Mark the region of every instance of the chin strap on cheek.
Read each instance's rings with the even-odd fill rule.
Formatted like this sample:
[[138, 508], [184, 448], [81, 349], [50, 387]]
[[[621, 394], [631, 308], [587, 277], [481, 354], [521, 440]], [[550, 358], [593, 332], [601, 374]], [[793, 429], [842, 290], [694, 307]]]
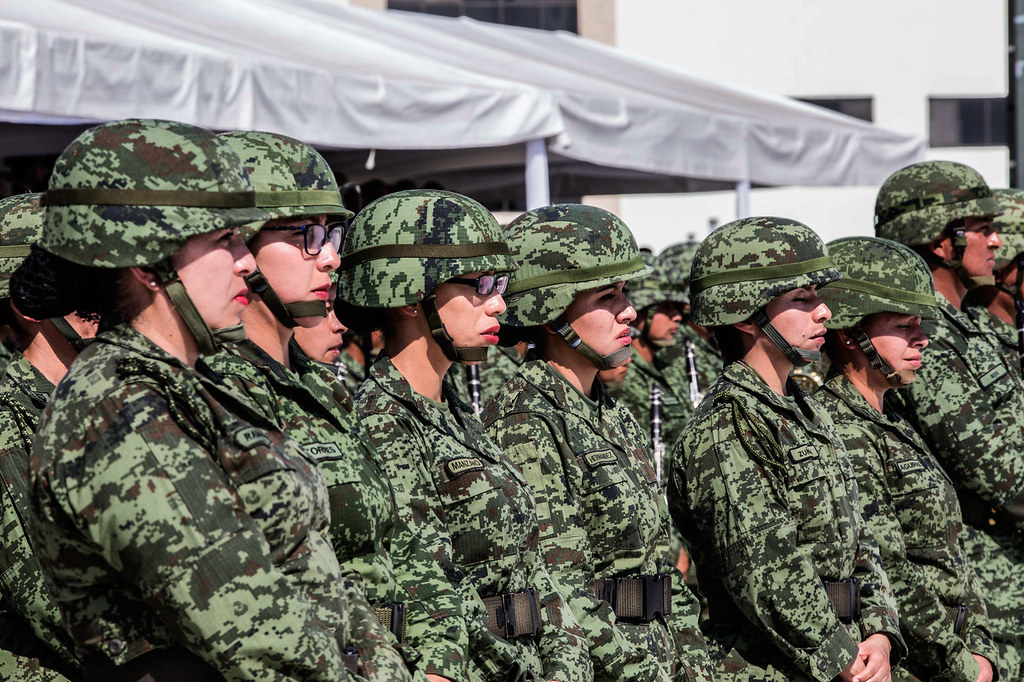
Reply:
[[995, 286], [995, 274], [987, 276], [973, 276], [967, 273], [963, 266], [963, 259], [967, 244], [966, 232], [963, 219], [956, 219], [949, 224], [949, 229], [953, 250], [953, 259], [947, 261], [943, 260], [943, 264], [953, 269], [962, 283], [970, 290], [981, 286]]
[[899, 388], [910, 383], [914, 378], [914, 372], [909, 370], [898, 372], [893, 369], [889, 363], [882, 358], [868, 336], [860, 326], [857, 325], [847, 330], [847, 334], [855, 340], [873, 368], [881, 373], [892, 387]]
[[276, 293], [268, 281], [258, 269], [244, 278], [251, 292], [260, 296], [263, 302], [281, 324], [290, 329], [299, 326], [295, 318], [306, 317], [318, 317], [325, 318], [327, 314], [327, 305], [325, 301], [318, 300], [308, 301], [301, 301], [285, 304]]
[[628, 362], [632, 352], [632, 345], [627, 345], [607, 355], [601, 355], [583, 341], [568, 323], [563, 318], [558, 318], [552, 324], [557, 332], [569, 347], [575, 349], [594, 364], [600, 372], [618, 367]]
[[421, 305], [425, 313], [432, 337], [442, 350], [444, 354], [449, 360], [460, 363], [481, 362], [487, 359], [488, 347], [458, 347], [454, 345], [454, 341], [446, 329], [441, 319], [436, 303], [436, 299], [433, 292], [421, 301]]
[[153, 266], [154, 271], [186, 326], [194, 336], [201, 355], [212, 355], [217, 351], [218, 345], [214, 334], [201, 315], [190, 298], [175, 269], [168, 258]]
[[798, 349], [792, 346], [770, 322], [762, 307], [751, 318], [752, 320], [795, 367], [802, 366], [820, 361], [821, 357], [820, 351]]

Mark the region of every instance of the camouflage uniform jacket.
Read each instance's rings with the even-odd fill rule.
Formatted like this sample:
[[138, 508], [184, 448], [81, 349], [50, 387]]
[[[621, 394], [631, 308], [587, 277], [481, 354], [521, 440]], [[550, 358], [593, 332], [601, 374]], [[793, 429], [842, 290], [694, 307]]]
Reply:
[[[523, 476], [486, 435], [482, 425], [470, 407], [461, 401], [445, 386], [442, 404], [417, 394], [387, 356], [378, 358], [356, 398], [357, 410], [383, 456], [399, 501], [408, 500], [398, 513], [413, 517], [412, 526], [439, 528], [438, 541], [428, 548], [450, 572], [451, 582], [461, 590], [465, 601], [465, 650], [469, 652], [468, 672], [438, 670], [438, 674], [454, 679], [493, 680], [517, 679], [522, 666], [538, 675], [564, 682], [591, 679], [592, 671], [584, 636], [545, 568], [538, 551], [539, 530], [534, 500]], [[528, 589], [535, 588], [541, 608], [540, 633], [536, 640], [525, 637], [503, 640], [484, 629], [482, 598]]]
[[[496, 396], [501, 388], [515, 373], [524, 360], [515, 348], [505, 348], [496, 346], [489, 349], [488, 359], [477, 365], [480, 383], [480, 407], [484, 407]], [[445, 382], [449, 384], [461, 401], [472, 405], [468, 366], [454, 363], [445, 376]]]
[[[777, 394], [746, 363], [730, 363], [697, 409], [674, 448], [668, 505], [699, 570], [701, 591], [707, 599], [710, 618], [701, 625], [718, 672], [737, 680], [832, 680], [856, 657], [858, 643], [874, 633], [885, 633], [893, 643], [889, 661], [894, 665], [907, 652], [898, 628], [894, 598], [873, 541], [867, 533], [858, 508], [856, 476], [828, 415], [790, 380], [788, 398]], [[860, 582], [860, 618], [847, 626], [840, 621], [821, 582], [854, 577]]]
[[57, 605], [45, 584], [41, 566], [33, 551], [28, 532], [29, 510], [29, 457], [32, 439], [42, 411], [55, 387], [16, 350], [10, 357], [0, 384], [0, 480], [2, 484], [0, 519], [3, 540], [0, 544], [0, 592], [3, 598], [3, 612], [0, 616], [0, 672], [4, 679], [42, 680], [62, 680], [80, 676], [79, 666], [73, 655], [73, 644], [62, 626]]
[[653, 362], [649, 363], [634, 351], [627, 373], [621, 388], [616, 391], [610, 391], [621, 404], [627, 408], [641, 428], [647, 442], [651, 441], [651, 398], [652, 386], [656, 384], [661, 390], [662, 413], [661, 440], [666, 452], [681, 432], [693, 410], [693, 405], [689, 395], [689, 383], [681, 384], [677, 381], [670, 383], [665, 374], [665, 356], [659, 353], [654, 354]]
[[365, 379], [366, 373], [365, 366], [356, 360], [344, 350], [340, 351], [336, 365], [340, 365], [342, 374], [340, 379], [349, 395], [354, 396]]
[[224, 384], [200, 375], [129, 327], [120, 326], [103, 333], [80, 356], [58, 386], [41, 419], [32, 452], [32, 538], [78, 652], [122, 664], [155, 648], [187, 647], [222, 672], [228, 680], [338, 680], [345, 677], [335, 632], [348, 626], [340, 570], [328, 539], [329, 510], [326, 486], [316, 466], [249, 403]]
[[[318, 464], [327, 484], [331, 508], [330, 538], [345, 576], [352, 628], [347, 639], [359, 650], [362, 674], [369, 679], [394, 681], [410, 678], [406, 664], [398, 653], [396, 639], [384, 629], [372, 607], [399, 602], [393, 551], [396, 512], [393, 495], [379, 454], [356, 419], [351, 401], [341, 384], [326, 365], [314, 362], [290, 345], [290, 369], [283, 366], [252, 342], [246, 339], [228, 344], [208, 362], [209, 367], [243, 392]], [[416, 573], [429, 585], [432, 572], [440, 572], [432, 558], [423, 553], [418, 557], [403, 556], [398, 559], [408, 573]], [[412, 664], [417, 658], [413, 649], [403, 646], [402, 651]], [[450, 610], [458, 610], [457, 596], [449, 590]], [[432, 623], [420, 623], [416, 626], [432, 630]], [[400, 545], [408, 548], [413, 541], [407, 538]]]
[[723, 370], [722, 358], [713, 342], [705, 339], [694, 330], [681, 324], [675, 336], [675, 344], [667, 348], [659, 349], [655, 356], [661, 356], [660, 360], [666, 380], [669, 384], [677, 386], [676, 391], [685, 396], [690, 396], [690, 367], [686, 352], [686, 341], [690, 341], [694, 355], [694, 361], [698, 382], [698, 390], [705, 395]]
[[[672, 679], [712, 679], [706, 646], [696, 624], [700, 608], [673, 563], [666, 561], [669, 521], [665, 502], [648, 455], [646, 436], [624, 406], [612, 399], [597, 379], [595, 400], [585, 397], [562, 376], [541, 359], [526, 362], [485, 411], [484, 420], [493, 439], [521, 469], [534, 492], [541, 528], [540, 549], [550, 573], [569, 598], [574, 612], [587, 633], [597, 679], [620, 680], [667, 679], [674, 667], [678, 672]], [[666, 620], [643, 624], [617, 622], [610, 605], [592, 593], [596, 578], [630, 578], [661, 573], [672, 576], [672, 611]]]
[[1008, 324], [986, 308], [974, 302], [970, 291], [961, 302], [961, 311], [970, 318], [980, 330], [991, 333], [999, 343], [999, 347], [1004, 354], [1008, 366], [1017, 368], [1017, 376], [1020, 376], [1020, 364], [1018, 348], [1017, 330], [1014, 325]]
[[[900, 627], [911, 651], [903, 665], [919, 679], [973, 682], [980, 671], [972, 653], [997, 661], [988, 630], [987, 611], [975, 585], [975, 579], [960, 539], [962, 523], [954, 485], [913, 429], [897, 415], [888, 410], [879, 414], [844, 375], [833, 375], [815, 395], [832, 418], [856, 472], [864, 521], [879, 545], [881, 556], [899, 607]], [[966, 636], [963, 640], [954, 631], [954, 624], [945, 607], [966, 606], [969, 615]]]

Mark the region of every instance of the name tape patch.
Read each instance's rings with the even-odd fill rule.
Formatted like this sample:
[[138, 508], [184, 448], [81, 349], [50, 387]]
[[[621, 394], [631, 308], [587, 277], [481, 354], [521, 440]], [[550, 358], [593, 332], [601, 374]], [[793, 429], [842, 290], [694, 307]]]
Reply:
[[482, 471], [484, 466], [481, 460], [475, 457], [464, 457], [450, 460], [445, 463], [444, 468], [450, 478], [455, 479], [467, 473], [475, 471]]

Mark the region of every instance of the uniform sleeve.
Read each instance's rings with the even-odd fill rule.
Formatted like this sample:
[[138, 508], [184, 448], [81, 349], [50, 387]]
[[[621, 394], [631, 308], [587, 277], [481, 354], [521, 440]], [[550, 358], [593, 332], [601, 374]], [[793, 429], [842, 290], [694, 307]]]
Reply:
[[995, 349], [983, 360], [989, 363], [978, 376], [948, 341], [936, 338], [927, 350], [926, 361], [918, 371], [917, 379], [902, 391], [892, 391], [894, 405], [912, 423], [960, 489], [968, 490], [999, 510], [1018, 528], [1024, 528], [1024, 423], [1020, 377], [1014, 377], [1000, 361]]
[[[107, 580], [124, 582], [151, 608], [179, 642], [222, 672], [229, 681], [339, 680], [344, 676], [334, 630], [321, 622], [314, 604], [271, 559], [271, 549], [259, 527], [245, 511], [227, 475], [206, 450], [178, 427], [163, 396], [142, 385], [133, 383], [117, 397], [109, 396], [96, 405], [67, 441], [58, 421], [34, 445], [35, 451], [58, 448], [52, 468], [40, 470], [34, 480], [33, 535], [54, 581], [65, 589], [85, 589]], [[88, 613], [74, 614], [81, 623], [100, 617], [93, 602]], [[265, 475], [280, 473], [267, 469]]]
[[530, 562], [535, 567], [530, 583], [538, 592], [541, 621], [538, 643], [544, 667], [544, 679], [562, 682], [588, 682], [594, 678], [586, 636], [561, 592], [549, 574], [544, 562], [537, 556], [530, 556]]
[[359, 654], [360, 674], [370, 682], [396, 682], [411, 681], [413, 677], [407, 667], [404, 659], [394, 646], [393, 637], [383, 626], [374, 609], [367, 601], [360, 576], [354, 572], [344, 576], [344, 588], [349, 608], [350, 626], [347, 641], [349, 645], [355, 647]]
[[994, 680], [1005, 679], [1000, 673], [998, 666], [1000, 656], [998, 648], [992, 640], [992, 636], [989, 626], [987, 608], [978, 586], [978, 579], [973, 570], [969, 568], [969, 586], [966, 605], [969, 616], [966, 638], [972, 654], [984, 657], [992, 664], [994, 675]]
[[599, 599], [590, 592], [596, 571], [589, 541], [579, 514], [579, 503], [568, 482], [579, 480], [582, 474], [571, 455], [564, 457], [558, 445], [558, 435], [547, 420], [533, 414], [518, 414], [496, 420], [488, 428], [489, 435], [520, 469], [527, 480], [535, 498], [540, 529], [539, 550], [550, 575], [565, 597], [589, 644], [595, 675], [615, 679], [656, 680], [661, 673], [657, 661], [650, 651], [633, 646], [616, 626], [614, 613], [608, 603]]
[[391, 415], [374, 412], [363, 416], [363, 423], [382, 457], [394, 490], [398, 515], [393, 550], [396, 579], [406, 602], [408, 642], [422, 655], [420, 666], [425, 673], [439, 675], [453, 680], [467, 678], [465, 655], [470, 644], [463, 604], [464, 597], [454, 581], [451, 553], [451, 541], [431, 503], [423, 494], [424, 485], [432, 488], [422, 464], [422, 455], [426, 447], [421, 435], [404, 422]]
[[[674, 447], [669, 497], [675, 521], [681, 529], [691, 528], [693, 541], [702, 543], [710, 564], [701, 568], [701, 573], [713, 572], [742, 614], [809, 678], [825, 682], [837, 676], [858, 654], [857, 643], [837, 618], [815, 569], [797, 549], [798, 526], [787, 510], [784, 482], [772, 456], [755, 450], [756, 457], [744, 447], [727, 405], [717, 405], [697, 427], [688, 429]], [[745, 440], [758, 447], [749, 432]]]

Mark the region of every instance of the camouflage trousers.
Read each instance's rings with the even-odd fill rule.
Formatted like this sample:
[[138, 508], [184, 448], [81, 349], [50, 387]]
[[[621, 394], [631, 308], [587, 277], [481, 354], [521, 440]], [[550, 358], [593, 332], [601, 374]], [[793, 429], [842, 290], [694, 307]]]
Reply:
[[982, 532], [967, 525], [964, 536], [964, 544], [987, 606], [990, 630], [999, 649], [1001, 659], [998, 663], [1004, 680], [1024, 680], [1024, 600], [1024, 550], [1020, 534], [1000, 536]]

